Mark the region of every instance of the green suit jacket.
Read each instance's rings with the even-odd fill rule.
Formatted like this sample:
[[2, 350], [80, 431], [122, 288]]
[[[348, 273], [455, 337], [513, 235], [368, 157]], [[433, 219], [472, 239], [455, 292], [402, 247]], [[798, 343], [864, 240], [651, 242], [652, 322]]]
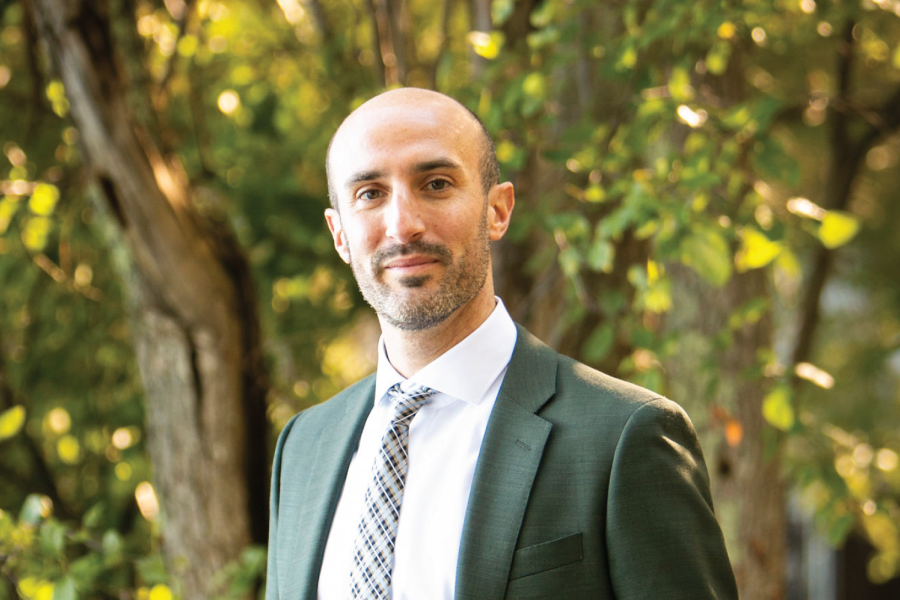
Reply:
[[[677, 405], [648, 391], [608, 376], [553, 351], [520, 327], [515, 349], [486, 430], [473, 481], [461, 541], [455, 596], [457, 600], [545, 599], [692, 600], [738, 598], [733, 574], [712, 506], [708, 478], [697, 437], [685, 413]], [[315, 600], [324, 549], [348, 467], [373, 404], [375, 378], [371, 375], [324, 403], [300, 413], [285, 427], [278, 441], [273, 469], [267, 600]]]

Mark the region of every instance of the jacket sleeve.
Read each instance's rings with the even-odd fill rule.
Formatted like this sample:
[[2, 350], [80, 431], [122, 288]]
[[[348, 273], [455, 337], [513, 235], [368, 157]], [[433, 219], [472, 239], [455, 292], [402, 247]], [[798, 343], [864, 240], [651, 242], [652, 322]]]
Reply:
[[610, 483], [606, 533], [611, 579], [617, 600], [657, 599], [662, 600], [737, 600], [737, 589], [721, 531], [714, 515], [707, 471], [697, 437], [688, 417], [678, 405], [663, 398], [658, 398], [640, 406], [631, 416], [622, 431], [615, 453]]
[[272, 480], [270, 498], [270, 513], [269, 536], [267, 564], [266, 593], [265, 600], [275, 600], [279, 599], [278, 567], [278, 513], [280, 500], [281, 480], [281, 467], [284, 459], [283, 452], [285, 443], [290, 432], [301, 413], [292, 418], [283, 429], [279, 437], [275, 450], [272, 471]]

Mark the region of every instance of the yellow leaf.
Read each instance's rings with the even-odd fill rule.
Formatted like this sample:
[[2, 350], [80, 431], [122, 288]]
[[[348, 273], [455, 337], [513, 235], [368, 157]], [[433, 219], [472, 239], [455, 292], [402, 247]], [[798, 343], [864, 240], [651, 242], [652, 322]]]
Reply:
[[80, 456], [80, 445], [77, 439], [71, 435], [67, 434], [60, 438], [57, 444], [57, 451], [61, 460], [68, 464], [73, 464], [77, 463]]
[[605, 192], [601, 186], [597, 184], [590, 184], [584, 191], [584, 199], [589, 202], [593, 202], [595, 203], [604, 201], [606, 195]]
[[468, 41], [472, 46], [475, 53], [484, 58], [491, 60], [497, 58], [506, 38], [501, 32], [493, 32], [489, 33], [478, 31], [471, 31], [468, 35]]
[[895, 68], [900, 69], [900, 44], [898, 44], [898, 45], [894, 52], [892, 61], [893, 65]]
[[33, 192], [28, 205], [32, 213], [42, 216], [48, 216], [52, 214], [59, 199], [59, 190], [54, 185], [43, 183], [37, 183], [34, 188]]
[[0, 414], [0, 441], [13, 437], [20, 431], [25, 422], [26, 412], [24, 406], [14, 406]]
[[638, 56], [637, 52], [633, 46], [629, 46], [621, 56], [616, 66], [617, 70], [631, 69], [636, 65]]
[[725, 39], [730, 39], [734, 36], [736, 29], [733, 23], [726, 21], [719, 26], [717, 30], [717, 34], [720, 38]]
[[781, 430], [786, 431], [793, 427], [795, 419], [794, 411], [792, 406], [788, 389], [784, 387], [776, 387], [763, 400], [762, 412], [765, 419], [773, 426]]
[[508, 140], [503, 140], [497, 145], [496, 152], [498, 161], [502, 163], [508, 163], [515, 157], [516, 148], [514, 144]]
[[818, 234], [820, 240], [826, 248], [832, 249], [840, 247], [847, 243], [855, 236], [858, 231], [860, 226], [858, 220], [850, 214], [837, 211], [828, 211], [824, 217], [820, 228]]
[[149, 600], [172, 600], [173, 596], [171, 591], [169, 587], [163, 584], [154, 585], [149, 594]]
[[186, 57], [193, 56], [198, 48], [199, 44], [198, 37], [191, 35], [186, 35], [177, 43], [177, 50], [180, 55]]
[[37, 591], [37, 592], [34, 596], [34, 600], [52, 600], [54, 593], [54, 584], [50, 582], [44, 582]]
[[543, 98], [545, 94], [546, 88], [545, 80], [542, 74], [536, 72], [530, 74], [524, 79], [522, 87], [524, 92], [529, 96], [537, 98]]
[[781, 243], [769, 240], [764, 234], [754, 229], [748, 228], [743, 230], [742, 241], [742, 246], [735, 258], [736, 269], [740, 272], [763, 267], [768, 264], [778, 256], [782, 247]]
[[40, 252], [46, 246], [48, 237], [52, 223], [47, 217], [39, 216], [28, 218], [21, 233], [21, 238], [23, 243], [27, 249], [33, 252]]

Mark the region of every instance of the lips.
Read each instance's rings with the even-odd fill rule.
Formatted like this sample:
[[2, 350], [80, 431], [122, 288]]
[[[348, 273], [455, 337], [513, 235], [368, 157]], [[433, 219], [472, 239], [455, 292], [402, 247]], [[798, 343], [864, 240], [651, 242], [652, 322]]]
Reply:
[[384, 265], [384, 269], [410, 269], [438, 263], [441, 262], [433, 257], [421, 256], [406, 256], [390, 261]]
[[445, 245], [417, 240], [405, 245], [398, 245], [380, 249], [373, 254], [372, 263], [374, 271], [377, 274], [386, 270], [405, 271], [425, 270], [431, 264], [450, 264], [453, 255]]

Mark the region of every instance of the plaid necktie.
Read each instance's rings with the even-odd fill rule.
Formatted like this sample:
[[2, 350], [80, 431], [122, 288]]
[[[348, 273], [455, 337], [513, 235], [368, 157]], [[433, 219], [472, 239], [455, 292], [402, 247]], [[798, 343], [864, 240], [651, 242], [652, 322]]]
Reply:
[[390, 598], [390, 594], [395, 542], [408, 464], [409, 423], [435, 391], [423, 386], [415, 386], [406, 393], [402, 392], [398, 382], [387, 391], [394, 406], [394, 416], [382, 439], [382, 444], [373, 467], [373, 477], [366, 492], [364, 510], [354, 544], [354, 557], [351, 572], [351, 599], [381, 600]]

